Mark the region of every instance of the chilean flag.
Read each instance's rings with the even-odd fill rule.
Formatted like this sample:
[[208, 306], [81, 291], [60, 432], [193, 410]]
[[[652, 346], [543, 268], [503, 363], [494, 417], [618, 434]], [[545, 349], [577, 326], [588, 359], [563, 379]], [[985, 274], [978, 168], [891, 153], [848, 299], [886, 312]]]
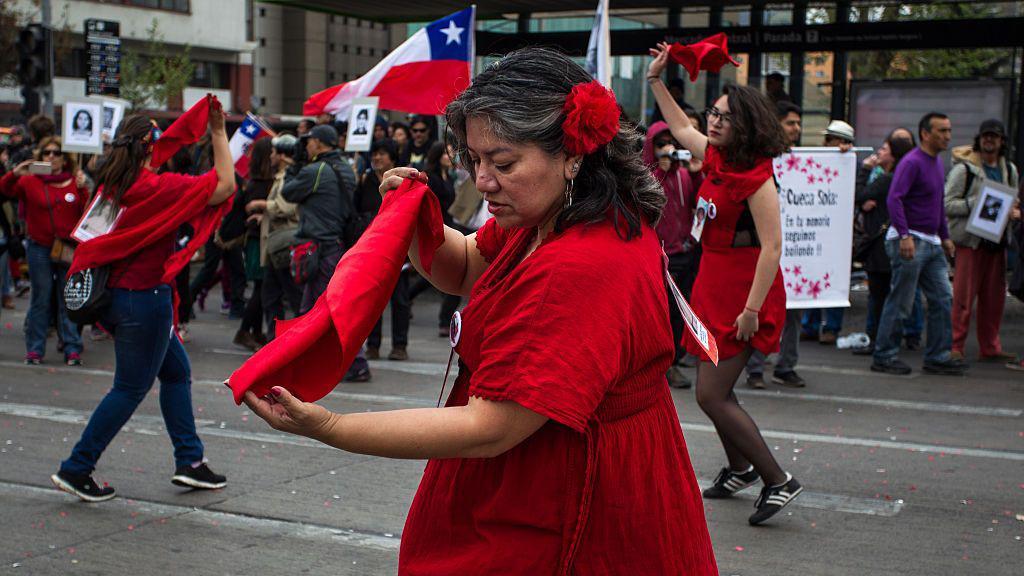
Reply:
[[243, 122], [230, 139], [229, 146], [236, 171], [242, 178], [247, 178], [249, 171], [249, 149], [254, 142], [262, 138], [274, 135], [272, 131], [257, 117], [248, 112]]
[[313, 95], [305, 103], [302, 111], [304, 115], [332, 114], [336, 117], [347, 118], [354, 98], [376, 96], [381, 109], [405, 111], [409, 113], [434, 115], [442, 113], [449, 102], [470, 85], [474, 48], [475, 6], [432, 22], [412, 35], [408, 40], [394, 50], [363, 76], [355, 80], [329, 88]]

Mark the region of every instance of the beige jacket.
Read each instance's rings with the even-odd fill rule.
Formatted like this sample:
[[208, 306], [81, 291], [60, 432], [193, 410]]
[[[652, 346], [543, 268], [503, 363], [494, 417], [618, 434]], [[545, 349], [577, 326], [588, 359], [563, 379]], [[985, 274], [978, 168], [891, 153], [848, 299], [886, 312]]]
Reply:
[[[950, 238], [957, 246], [977, 249], [982, 238], [967, 232], [966, 227], [971, 213], [979, 197], [986, 177], [979, 154], [973, 150], [971, 144], [953, 148], [951, 155], [953, 166], [946, 178], [944, 203]], [[1015, 166], [1004, 158], [1000, 158], [1000, 168], [1003, 184], [1016, 189], [1018, 185], [1018, 174]], [[970, 188], [967, 190], [968, 174], [972, 174]], [[1007, 235], [1012, 227], [1007, 225]]]
[[261, 223], [260, 236], [260, 262], [262, 266], [267, 266], [267, 240], [270, 233], [282, 228], [297, 228], [299, 223], [299, 217], [296, 204], [287, 201], [280, 195], [284, 184], [285, 176], [285, 169], [281, 168], [276, 175], [274, 183], [268, 194], [266, 210]]

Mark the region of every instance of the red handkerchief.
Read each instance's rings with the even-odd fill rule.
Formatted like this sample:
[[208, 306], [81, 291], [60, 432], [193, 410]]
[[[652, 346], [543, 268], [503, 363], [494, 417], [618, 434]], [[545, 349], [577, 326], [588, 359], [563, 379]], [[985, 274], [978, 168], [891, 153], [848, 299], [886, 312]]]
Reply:
[[738, 62], [729, 55], [726, 34], [719, 33], [690, 45], [682, 45], [675, 42], [670, 48], [670, 57], [689, 71], [690, 81], [696, 81], [700, 70], [706, 70], [716, 74], [727, 62], [735, 66], [739, 66]]
[[396, 284], [415, 231], [417, 238], [421, 263], [429, 271], [434, 253], [445, 240], [439, 202], [427, 186], [414, 180], [406, 180], [399, 188], [385, 196], [379, 213], [357, 243], [344, 254], [336, 268], [327, 289], [307, 314], [294, 319], [277, 323], [277, 336], [231, 375], [229, 382], [236, 403], [240, 404], [246, 390], [251, 390], [258, 396], [266, 395], [272, 386], [281, 385], [301, 400], [311, 402], [322, 398], [338, 385], [385, 308]]

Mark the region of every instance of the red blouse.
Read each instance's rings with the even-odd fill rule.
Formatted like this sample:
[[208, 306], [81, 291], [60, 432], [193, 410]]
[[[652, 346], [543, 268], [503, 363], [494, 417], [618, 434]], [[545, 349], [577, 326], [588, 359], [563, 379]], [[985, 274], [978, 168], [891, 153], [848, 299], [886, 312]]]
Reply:
[[66, 184], [62, 186], [46, 182], [34, 175], [16, 176], [12, 171], [0, 178], [0, 194], [17, 199], [24, 204], [28, 237], [34, 242], [46, 247], [52, 246], [56, 237], [65, 240], [69, 239], [89, 200], [89, 191], [85, 188], [79, 188], [75, 185], [73, 177], [69, 176]]
[[[108, 286], [133, 290], [149, 289], [160, 285], [165, 269], [165, 263], [175, 251], [176, 230], [146, 246], [130, 256], [113, 264], [109, 274]], [[121, 203], [126, 210], [122, 221], [128, 218], [133, 208], [145, 200], [154, 200], [154, 195], [164, 205], [173, 206], [201, 177], [170, 173], [157, 174], [145, 169], [140, 171], [137, 181], [122, 194]]]
[[534, 229], [501, 230], [493, 219], [477, 232], [477, 248], [491, 264], [478, 281], [462, 316], [459, 375], [446, 405], [466, 405], [470, 395], [495, 401], [511, 400], [550, 419], [537, 432], [509, 451], [495, 458], [430, 460], [406, 522], [399, 562], [399, 574], [683, 574], [694, 576], [717, 574], [701, 498], [664, 374], [673, 358], [662, 254], [654, 229], [644, 226], [642, 237], [626, 242], [618, 236], [610, 222], [575, 226], [549, 237], [526, 259], [521, 258], [534, 235]]

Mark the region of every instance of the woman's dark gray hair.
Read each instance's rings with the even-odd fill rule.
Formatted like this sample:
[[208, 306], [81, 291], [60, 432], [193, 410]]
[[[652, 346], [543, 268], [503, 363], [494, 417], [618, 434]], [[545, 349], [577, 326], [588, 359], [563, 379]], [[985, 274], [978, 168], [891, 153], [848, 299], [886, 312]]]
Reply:
[[[486, 120], [495, 137], [508, 143], [536, 145], [553, 156], [564, 152], [563, 107], [567, 96], [575, 85], [592, 81], [591, 76], [568, 56], [551, 49], [531, 47], [511, 52], [495, 62], [477, 76], [469, 87], [446, 108], [446, 141], [453, 148], [460, 163], [475, 177], [475, 172], [469, 157], [466, 136], [467, 118], [479, 118]], [[643, 164], [639, 152], [643, 137], [634, 125], [622, 122], [618, 133], [609, 144], [584, 157], [574, 182], [572, 206], [563, 210], [556, 221], [555, 231], [561, 231], [576, 223], [601, 221], [611, 215], [620, 235], [627, 239], [640, 235], [642, 222], [654, 225], [660, 217], [665, 201], [664, 190]]]

